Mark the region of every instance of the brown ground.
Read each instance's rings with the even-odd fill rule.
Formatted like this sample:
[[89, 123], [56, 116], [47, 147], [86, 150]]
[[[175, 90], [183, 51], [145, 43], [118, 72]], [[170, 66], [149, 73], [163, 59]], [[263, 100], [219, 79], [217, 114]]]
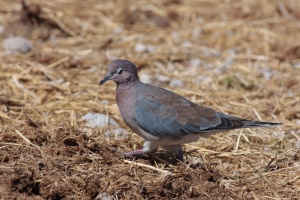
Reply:
[[[299, 0], [205, 1], [174, 0], [156, 1], [152, 0], [86, 1], [63, 0], [45, 1], [26, 1], [23, 8], [20, 1], [0, 0], [0, 23], [5, 29], [0, 39], [13, 35], [20, 35], [29, 38], [34, 44], [33, 52], [8, 55], [0, 48], [0, 192], [1, 199], [95, 199], [151, 199], [299, 199], [300, 195], [300, 119], [300, 13], [300, 4]], [[130, 132], [122, 120], [114, 100], [114, 83], [108, 83], [101, 87], [97, 84], [105, 74], [108, 64], [115, 58], [129, 59], [139, 67], [141, 78], [150, 75], [153, 84], [168, 88], [194, 101], [230, 114], [252, 119], [285, 123], [282, 127], [271, 129], [255, 129], [222, 133], [196, 143], [184, 145], [186, 163], [165, 164], [161, 159], [167, 159], [162, 153], [138, 158], [125, 158], [113, 151], [112, 146], [125, 152], [142, 146], [142, 139], [134, 134], [129, 138], [118, 140], [105, 137], [104, 132], [114, 127], [108, 127], [90, 129], [80, 118], [88, 112], [107, 114]], [[172, 80], [180, 85], [171, 84]]]

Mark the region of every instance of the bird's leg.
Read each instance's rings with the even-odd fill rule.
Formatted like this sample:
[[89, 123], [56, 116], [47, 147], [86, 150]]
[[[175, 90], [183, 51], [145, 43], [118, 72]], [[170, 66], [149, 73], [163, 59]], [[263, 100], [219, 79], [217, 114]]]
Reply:
[[173, 154], [174, 156], [175, 154], [175, 158], [183, 162], [184, 161], [183, 156], [183, 152], [182, 147], [179, 143], [178, 145], [174, 145], [164, 146], [163, 147], [166, 151]]
[[139, 149], [137, 150], [136, 150], [128, 152], [123, 153], [121, 154], [127, 157], [140, 155], [144, 154], [144, 150], [143, 149]]
[[137, 150], [129, 152], [123, 153], [122, 154], [127, 157], [132, 156], [140, 155], [142, 154], [149, 153], [155, 151], [156, 151], [156, 150], [158, 147], [159, 146], [153, 143], [155, 142], [151, 141], [145, 141], [142, 149]]

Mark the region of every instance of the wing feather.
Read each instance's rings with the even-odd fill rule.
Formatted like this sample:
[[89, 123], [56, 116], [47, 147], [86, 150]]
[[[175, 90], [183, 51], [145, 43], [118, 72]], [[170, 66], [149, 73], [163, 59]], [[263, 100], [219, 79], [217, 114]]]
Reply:
[[147, 94], [140, 98], [136, 103], [135, 109], [136, 117], [137, 122], [141, 128], [150, 133], [154, 135], [162, 136], [179, 136], [190, 133], [198, 133], [206, 131], [206, 130], [217, 126], [222, 123], [222, 120], [213, 109], [208, 108], [200, 105], [195, 104], [188, 100], [174, 93], [167, 90], [154, 88], [157, 90], [155, 95]]

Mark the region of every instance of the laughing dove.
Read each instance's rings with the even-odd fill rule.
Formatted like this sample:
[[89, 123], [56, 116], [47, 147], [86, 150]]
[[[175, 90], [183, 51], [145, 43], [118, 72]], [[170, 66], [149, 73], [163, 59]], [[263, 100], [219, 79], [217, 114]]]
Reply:
[[207, 137], [218, 132], [223, 131], [242, 128], [269, 127], [280, 125], [280, 123], [275, 123], [255, 121], [248, 120], [228, 115], [214, 110], [208, 107], [196, 104], [177, 94], [162, 88], [147, 84], [140, 81], [137, 72], [137, 67], [129, 61], [120, 59], [112, 62], [108, 69], [108, 74], [101, 80], [100, 85], [104, 84], [107, 80], [112, 80], [117, 84], [116, 93], [116, 100], [121, 114], [125, 122], [133, 132], [144, 138], [145, 141], [142, 149], [122, 154], [126, 156], [132, 156], [147, 153], [154, 151], [160, 146], [164, 147], [169, 152], [175, 154], [176, 158], [183, 161], [183, 153], [181, 144], [197, 141], [201, 137]]

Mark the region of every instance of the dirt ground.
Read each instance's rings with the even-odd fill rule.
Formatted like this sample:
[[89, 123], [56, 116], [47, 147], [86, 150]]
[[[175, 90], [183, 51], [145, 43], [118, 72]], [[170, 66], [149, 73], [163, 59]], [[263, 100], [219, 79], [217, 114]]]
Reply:
[[[76, 1], [72, 0], [30, 0], [24, 1], [0, 0], [0, 41], [12, 36], [22, 36], [32, 41], [33, 47], [30, 52], [9, 54], [4, 47], [0, 48], [0, 199], [224, 199], [300, 199], [300, 0], [253, 0], [249, 1], [229, 0], [166, 0], [162, 1], [150, 0], [135, 1], [131, 0]], [[284, 123], [281, 127], [269, 129], [251, 129], [221, 133], [194, 143], [184, 145], [185, 163], [176, 162], [168, 157], [162, 150], [155, 154], [132, 158], [125, 158], [116, 151], [128, 151], [142, 147], [143, 140], [128, 129], [122, 120], [114, 98], [115, 84], [111, 81], [100, 87], [99, 82], [104, 75], [110, 62], [118, 58], [128, 59], [138, 66], [141, 80], [170, 89], [197, 103], [209, 106], [219, 111], [245, 118]], [[106, 136], [116, 128], [111, 125], [92, 128], [81, 118], [89, 112], [104, 114], [113, 119], [128, 133], [129, 137], [122, 138], [117, 135]]]

